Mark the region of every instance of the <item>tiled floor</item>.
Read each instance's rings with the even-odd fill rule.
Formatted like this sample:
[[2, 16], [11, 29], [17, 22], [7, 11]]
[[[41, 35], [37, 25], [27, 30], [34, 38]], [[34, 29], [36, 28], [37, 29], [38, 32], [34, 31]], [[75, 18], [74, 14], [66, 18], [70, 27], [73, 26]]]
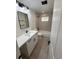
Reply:
[[48, 38], [45, 38], [43, 37], [39, 39], [37, 44], [35, 48], [30, 57], [32, 58], [30, 59], [48, 59]]

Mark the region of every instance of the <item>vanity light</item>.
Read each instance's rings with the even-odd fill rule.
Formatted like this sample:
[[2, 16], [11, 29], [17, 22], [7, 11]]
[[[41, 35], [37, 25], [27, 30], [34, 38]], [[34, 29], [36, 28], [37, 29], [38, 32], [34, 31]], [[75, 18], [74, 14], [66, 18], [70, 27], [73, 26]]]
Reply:
[[24, 9], [25, 6], [28, 10], [29, 8], [29, 7], [24, 5], [24, 4], [16, 0], [16, 2], [18, 5], [20, 7]]

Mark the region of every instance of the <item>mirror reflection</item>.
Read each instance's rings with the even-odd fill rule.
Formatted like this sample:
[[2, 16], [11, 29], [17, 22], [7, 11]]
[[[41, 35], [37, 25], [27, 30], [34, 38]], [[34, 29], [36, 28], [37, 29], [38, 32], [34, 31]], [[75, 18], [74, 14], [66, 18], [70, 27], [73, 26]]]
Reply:
[[28, 15], [23, 13], [19, 11], [17, 12], [19, 24], [20, 25], [20, 29], [24, 29], [29, 27]]

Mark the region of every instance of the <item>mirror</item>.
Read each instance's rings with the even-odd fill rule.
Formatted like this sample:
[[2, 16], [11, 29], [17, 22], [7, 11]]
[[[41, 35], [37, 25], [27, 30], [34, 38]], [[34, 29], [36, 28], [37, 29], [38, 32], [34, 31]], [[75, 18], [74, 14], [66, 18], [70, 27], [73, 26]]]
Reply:
[[17, 12], [19, 24], [20, 25], [20, 29], [25, 29], [29, 27], [29, 24], [28, 15], [19, 11]]

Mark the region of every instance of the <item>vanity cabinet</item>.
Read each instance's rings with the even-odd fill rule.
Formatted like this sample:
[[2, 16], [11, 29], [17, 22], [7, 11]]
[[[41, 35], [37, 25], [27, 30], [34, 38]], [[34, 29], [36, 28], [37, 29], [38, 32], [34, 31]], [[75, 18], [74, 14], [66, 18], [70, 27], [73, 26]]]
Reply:
[[35, 35], [34, 35], [25, 43], [20, 47], [20, 49], [22, 56], [23, 59], [30, 59], [30, 56], [36, 45], [38, 41], [38, 37], [36, 33]]
[[38, 39], [38, 37], [36, 33], [30, 40], [28, 40], [26, 44], [27, 44], [27, 48], [29, 56], [31, 54], [37, 43]]
[[30, 59], [30, 57], [29, 57], [34, 49], [38, 41], [38, 34], [37, 36], [38, 31], [30, 30], [29, 32], [22, 35], [17, 38], [18, 47], [20, 48], [21, 56], [22, 54], [22, 59]]

